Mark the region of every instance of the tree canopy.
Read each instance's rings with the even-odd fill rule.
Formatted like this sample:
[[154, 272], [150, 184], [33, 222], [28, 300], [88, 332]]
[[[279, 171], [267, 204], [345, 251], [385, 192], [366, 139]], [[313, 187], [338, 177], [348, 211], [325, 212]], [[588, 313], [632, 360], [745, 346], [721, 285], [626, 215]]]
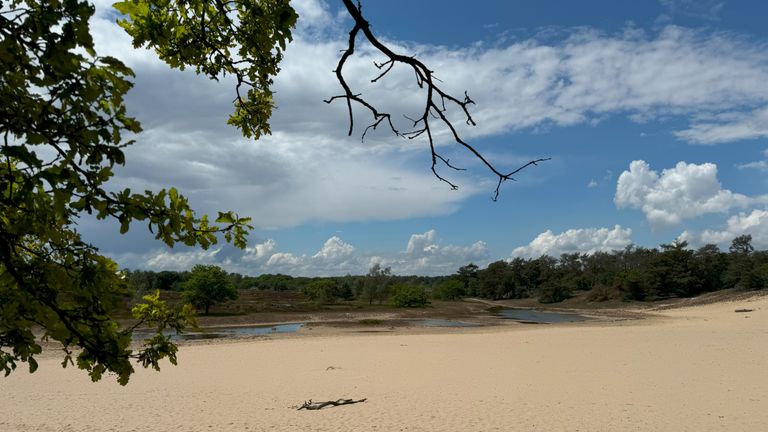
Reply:
[[192, 268], [190, 277], [183, 283], [182, 288], [185, 300], [197, 308], [203, 308], [206, 315], [209, 313], [210, 306], [223, 301], [236, 299], [238, 294], [234, 284], [228, 275], [226, 271], [217, 266], [211, 265], [196, 265]]

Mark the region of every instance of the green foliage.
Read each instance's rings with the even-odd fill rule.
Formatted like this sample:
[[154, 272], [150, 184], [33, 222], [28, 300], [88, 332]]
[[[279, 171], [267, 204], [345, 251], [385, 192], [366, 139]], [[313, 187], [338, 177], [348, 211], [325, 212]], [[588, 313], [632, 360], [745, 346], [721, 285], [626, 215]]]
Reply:
[[378, 300], [379, 304], [383, 303], [390, 295], [390, 288], [392, 276], [391, 269], [390, 267], [382, 268], [379, 263], [376, 263], [370, 268], [363, 286], [363, 297], [370, 304], [372, 304], [374, 300]]
[[[291, 30], [295, 25], [298, 16], [287, 0], [258, 0], [239, 2], [229, 2], [201, 0], [127, 0], [115, 3], [114, 8], [127, 17], [118, 23], [133, 37], [134, 46], [153, 48], [162, 60], [174, 68], [194, 67], [196, 71], [215, 80], [224, 75], [234, 76], [237, 80], [235, 110], [228, 122], [240, 128], [245, 136], [258, 138], [262, 135], [271, 133], [268, 121], [274, 107], [272, 91], [273, 78], [279, 71], [278, 65], [288, 44], [292, 39]], [[242, 85], [248, 86], [247, 94], [241, 94]]]
[[224, 301], [237, 299], [238, 293], [232, 281], [224, 270], [217, 266], [213, 265], [195, 265], [192, 269], [190, 276], [182, 285], [183, 294], [186, 301], [190, 303], [198, 309], [202, 308], [207, 316], [211, 305]]
[[[686, 241], [676, 241], [670, 244], [662, 244], [658, 250], [632, 246], [612, 252], [596, 252], [592, 254], [562, 254], [558, 260], [545, 256], [534, 259], [516, 258], [510, 261], [499, 261], [489, 264], [486, 269], [477, 270], [477, 289], [473, 292], [482, 297], [496, 299], [538, 296], [540, 302], [547, 303], [563, 301], [572, 295], [574, 291], [589, 291], [586, 296], [588, 301], [604, 301], [614, 299], [645, 301], [674, 297], [686, 297], [727, 288], [750, 290], [764, 289], [768, 284], [768, 252], [754, 250], [750, 235], [742, 235], [733, 240], [729, 253], [722, 253], [716, 245], [706, 245], [695, 251], [690, 250]], [[457, 277], [461, 278], [461, 270]]]
[[433, 298], [441, 300], [458, 300], [464, 297], [466, 294], [465, 284], [461, 281], [454, 278], [446, 279], [437, 284], [432, 294]]
[[308, 299], [318, 304], [331, 304], [341, 300], [349, 300], [353, 298], [352, 292], [348, 283], [339, 281], [333, 278], [321, 278], [312, 281], [303, 288], [303, 292]]
[[539, 299], [539, 303], [558, 303], [572, 297], [572, 291], [569, 287], [562, 283], [554, 282], [550, 282], [541, 287]]
[[400, 284], [395, 284], [392, 289], [392, 295], [390, 299], [390, 302], [393, 306], [401, 308], [420, 307], [425, 307], [429, 302], [426, 293], [422, 287], [414, 285]]
[[479, 267], [473, 263], [460, 267], [457, 271], [455, 276], [463, 285], [464, 290], [466, 295], [471, 295], [469, 296], [477, 295], [478, 277], [478, 273]]
[[[70, 347], [78, 347], [77, 364], [95, 380], [112, 371], [124, 385], [133, 371], [130, 360], [137, 360], [145, 366], [157, 367], [158, 360], [176, 353], [159, 331], [136, 353], [129, 349], [132, 331], [121, 330], [109, 312], [129, 294], [114, 262], [100, 255], [95, 247], [83, 241], [74, 226], [82, 212], [119, 221], [121, 234], [127, 232], [134, 221], [144, 222], [159, 240], [170, 246], [179, 243], [206, 248], [217, 242], [217, 233], [238, 247], [244, 247], [249, 218], [241, 218], [231, 212], [219, 212], [214, 225], [206, 215], [198, 216], [189, 206], [187, 199], [174, 188], [138, 193], [106, 187], [116, 165], [125, 164], [123, 148], [134, 142], [123, 140], [123, 135], [140, 133], [140, 124], [125, 111], [124, 96], [131, 87], [132, 71], [116, 58], [97, 56], [88, 24], [95, 8], [87, 1], [12, 0], [0, 2], [0, 134], [3, 140], [0, 149], [0, 353], [0, 367], [9, 374], [19, 361], [28, 362], [31, 372], [38, 366], [33, 357], [41, 352], [30, 327], [39, 325], [47, 338], [61, 342], [66, 353], [64, 364], [73, 363]], [[266, 22], [261, 18], [248, 22], [246, 36], [255, 40], [243, 44], [262, 52], [264, 70], [268, 70], [273, 48], [263, 48], [270, 41], [287, 40], [283, 27], [292, 25], [292, 19], [281, 12], [277, 27], [264, 27], [262, 37], [256, 38], [257, 28]], [[248, 120], [243, 128], [247, 133], [264, 127]], [[253, 105], [262, 106], [267, 95], [255, 95]], [[255, 81], [266, 83], [269, 79], [262, 76]], [[244, 102], [246, 111], [252, 102]], [[162, 39], [157, 46], [170, 42]]]
[[747, 255], [753, 252], [754, 248], [751, 243], [752, 239], [752, 235], [741, 235], [733, 239], [732, 243], [729, 249], [729, 253], [740, 255]]
[[648, 289], [641, 273], [636, 270], [629, 270], [620, 274], [618, 281], [620, 289], [622, 300], [626, 301], [635, 300], [641, 301], [646, 299], [648, 295]]
[[158, 289], [154, 295], [148, 295], [143, 297], [144, 302], [133, 307], [131, 311], [133, 318], [144, 324], [157, 330], [155, 334], [144, 342], [143, 349], [137, 357], [139, 361], [145, 368], [150, 366], [159, 372], [159, 361], [167, 356], [172, 365], [177, 365], [177, 347], [170, 341], [170, 337], [162, 332], [167, 329], [171, 329], [177, 332], [181, 332], [187, 327], [197, 327], [194, 317], [194, 310], [191, 304], [186, 304], [179, 309], [171, 309], [160, 298], [160, 292]]

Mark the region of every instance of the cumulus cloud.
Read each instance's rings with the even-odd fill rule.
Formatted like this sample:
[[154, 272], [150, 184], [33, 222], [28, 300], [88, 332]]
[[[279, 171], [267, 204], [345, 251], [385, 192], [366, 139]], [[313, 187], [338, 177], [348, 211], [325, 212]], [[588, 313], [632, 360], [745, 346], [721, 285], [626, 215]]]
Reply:
[[[169, 270], [187, 270], [197, 264], [215, 264], [221, 260], [217, 256], [221, 252], [221, 248], [206, 250], [193, 250], [181, 252], [173, 252], [167, 249], [158, 249], [144, 255], [132, 255], [133, 261], [144, 261], [144, 265], [138, 266], [134, 268], [143, 268], [156, 271]], [[124, 260], [129, 257], [123, 257]]]
[[435, 230], [430, 230], [422, 234], [414, 234], [410, 237], [404, 254], [385, 260], [385, 264], [390, 265], [395, 269], [400, 269], [406, 274], [421, 274], [428, 271], [434, 274], [450, 274], [454, 272], [461, 266], [470, 263], [481, 264], [488, 260], [489, 254], [485, 241], [479, 241], [469, 246], [441, 245], [439, 241]]
[[748, 213], [740, 213], [729, 218], [725, 228], [721, 230], [708, 229], [698, 233], [686, 230], [680, 235], [680, 239], [689, 241], [692, 244], [699, 246], [706, 244], [717, 244], [723, 248], [727, 248], [733, 239], [741, 235], [747, 234], [752, 236], [752, 245], [759, 249], [764, 249], [768, 248], [768, 211], [756, 209]]
[[564, 253], [585, 253], [589, 254], [600, 251], [605, 252], [622, 249], [632, 243], [631, 238], [632, 230], [628, 228], [623, 228], [619, 225], [615, 225], [612, 229], [608, 228], [588, 228], [570, 229], [557, 235], [548, 230], [540, 234], [526, 246], [515, 248], [512, 253], [512, 257], [523, 257], [534, 258], [544, 255], [558, 257]]
[[459, 267], [472, 262], [482, 266], [487, 263], [489, 256], [486, 244], [480, 240], [468, 246], [441, 244], [435, 229], [423, 233], [411, 235], [404, 251], [374, 254], [358, 250], [338, 236], [331, 236], [315, 254], [296, 254], [286, 251], [280, 251], [276, 241], [271, 238], [240, 251], [226, 246], [215, 250], [203, 251], [154, 250], [144, 254], [130, 253], [112, 254], [124, 268], [158, 270], [186, 270], [197, 264], [215, 264], [233, 272], [245, 274], [279, 273], [297, 276], [338, 276], [348, 274], [366, 274], [372, 265], [378, 263], [384, 267], [391, 267], [394, 274], [405, 275], [441, 275], [454, 273]]
[[724, 213], [735, 207], [744, 207], [765, 200], [761, 198], [752, 198], [722, 188], [717, 178], [717, 166], [711, 163], [691, 164], [680, 162], [673, 168], [663, 170], [661, 174], [651, 169], [647, 162], [640, 160], [636, 160], [630, 163], [630, 168], [619, 176], [614, 201], [618, 208], [634, 208], [641, 209], [654, 230], [678, 224], [684, 220], [710, 213]]

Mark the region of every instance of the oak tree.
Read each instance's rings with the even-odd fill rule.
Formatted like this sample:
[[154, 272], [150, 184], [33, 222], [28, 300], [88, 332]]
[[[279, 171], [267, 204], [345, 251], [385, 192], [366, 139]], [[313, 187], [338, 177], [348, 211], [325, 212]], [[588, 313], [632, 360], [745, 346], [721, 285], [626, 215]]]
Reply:
[[215, 265], [195, 265], [192, 269], [191, 273], [188, 279], [182, 283], [182, 289], [185, 300], [197, 308], [203, 308], [205, 316], [209, 314], [210, 306], [228, 300], [234, 300], [238, 298], [238, 293], [233, 282], [226, 271]]

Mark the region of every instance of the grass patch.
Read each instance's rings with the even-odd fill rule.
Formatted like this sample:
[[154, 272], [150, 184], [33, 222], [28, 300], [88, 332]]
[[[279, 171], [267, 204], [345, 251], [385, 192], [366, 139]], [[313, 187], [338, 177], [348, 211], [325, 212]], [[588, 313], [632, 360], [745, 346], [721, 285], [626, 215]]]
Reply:
[[384, 320], [378, 319], [363, 319], [358, 321], [359, 325], [374, 326], [379, 326], [384, 324]]

